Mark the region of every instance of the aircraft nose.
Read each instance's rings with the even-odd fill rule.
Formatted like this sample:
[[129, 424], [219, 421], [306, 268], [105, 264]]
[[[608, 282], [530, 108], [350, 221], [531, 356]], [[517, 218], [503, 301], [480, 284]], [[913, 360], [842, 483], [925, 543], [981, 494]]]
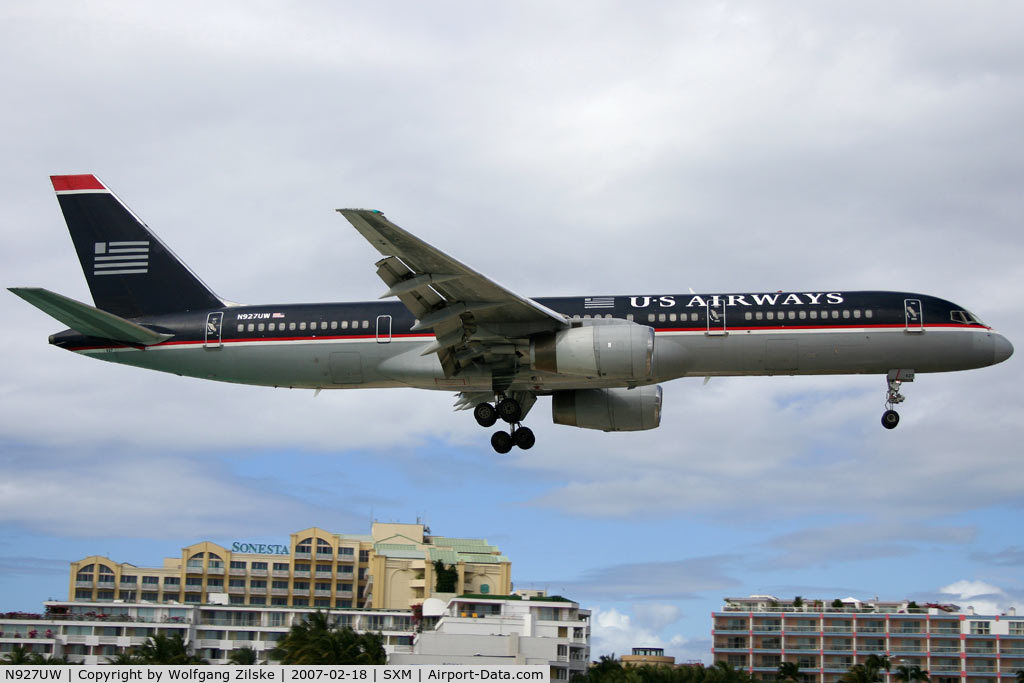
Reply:
[[999, 363], [1005, 361], [1012, 355], [1014, 350], [1012, 345], [1003, 335], [995, 335], [993, 347], [994, 349], [994, 362]]

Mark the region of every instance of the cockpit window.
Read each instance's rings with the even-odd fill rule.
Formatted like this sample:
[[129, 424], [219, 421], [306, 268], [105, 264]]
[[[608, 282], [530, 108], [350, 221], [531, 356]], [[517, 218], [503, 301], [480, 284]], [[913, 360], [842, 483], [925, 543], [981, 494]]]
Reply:
[[964, 324], [974, 324], [983, 325], [982, 321], [970, 312], [963, 310], [953, 310], [950, 314], [953, 322]]

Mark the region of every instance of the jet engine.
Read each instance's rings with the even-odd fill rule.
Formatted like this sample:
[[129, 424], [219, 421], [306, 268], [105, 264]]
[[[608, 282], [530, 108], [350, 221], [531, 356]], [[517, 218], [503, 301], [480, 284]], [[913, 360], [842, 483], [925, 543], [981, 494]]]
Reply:
[[662, 387], [655, 385], [630, 389], [620, 388], [562, 391], [554, 392], [552, 403], [552, 417], [554, 423], [588, 429], [595, 429], [605, 431], [638, 431], [656, 428], [660, 425], [662, 398]]
[[535, 370], [609, 379], [638, 380], [649, 378], [651, 374], [654, 345], [654, 328], [621, 320], [620, 324], [601, 324], [576, 327], [537, 337], [530, 343], [530, 367]]

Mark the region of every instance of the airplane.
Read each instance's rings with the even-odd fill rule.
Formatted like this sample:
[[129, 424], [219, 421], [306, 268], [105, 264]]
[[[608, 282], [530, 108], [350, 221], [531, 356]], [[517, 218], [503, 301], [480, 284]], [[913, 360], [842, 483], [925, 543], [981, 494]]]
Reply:
[[313, 390], [399, 387], [458, 392], [455, 409], [472, 410], [477, 423], [486, 428], [505, 423], [490, 439], [498, 454], [532, 447], [537, 439], [523, 421], [539, 396], [551, 396], [553, 423], [603, 431], [643, 431], [660, 426], [664, 383], [680, 377], [878, 374], [886, 379], [884, 428], [897, 427], [902, 383], [913, 381], [916, 374], [974, 369], [1001, 363], [1014, 353], [1011, 343], [964, 307], [930, 295], [890, 291], [811, 291], [530, 298], [514, 293], [392, 223], [379, 210], [337, 210], [382, 256], [375, 269], [387, 288], [379, 302], [243, 305], [218, 297], [94, 174], [50, 176], [94, 301], [95, 307], [42, 288], [9, 288], [12, 292], [70, 328], [48, 337], [51, 345], [102, 360], [215, 381]]

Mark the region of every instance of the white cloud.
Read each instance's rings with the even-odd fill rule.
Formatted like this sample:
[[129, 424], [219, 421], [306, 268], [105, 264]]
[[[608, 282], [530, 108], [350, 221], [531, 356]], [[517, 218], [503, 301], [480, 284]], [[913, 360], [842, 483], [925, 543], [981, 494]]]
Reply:
[[[630, 615], [615, 608], [604, 608], [598, 607], [593, 609], [592, 624], [591, 658], [596, 661], [600, 655], [617, 655], [630, 654], [633, 647], [645, 647], [664, 648], [666, 655], [677, 657], [677, 662], [688, 661], [695, 659], [709, 660], [710, 645], [705, 639], [689, 639], [677, 634], [671, 635], [666, 638], [660, 635], [656, 619], [654, 623], [640, 623], [646, 621], [646, 616], [637, 615], [637, 619]], [[652, 610], [663, 610], [666, 615], [671, 613], [672, 605], [645, 605], [645, 615], [649, 616]]]

